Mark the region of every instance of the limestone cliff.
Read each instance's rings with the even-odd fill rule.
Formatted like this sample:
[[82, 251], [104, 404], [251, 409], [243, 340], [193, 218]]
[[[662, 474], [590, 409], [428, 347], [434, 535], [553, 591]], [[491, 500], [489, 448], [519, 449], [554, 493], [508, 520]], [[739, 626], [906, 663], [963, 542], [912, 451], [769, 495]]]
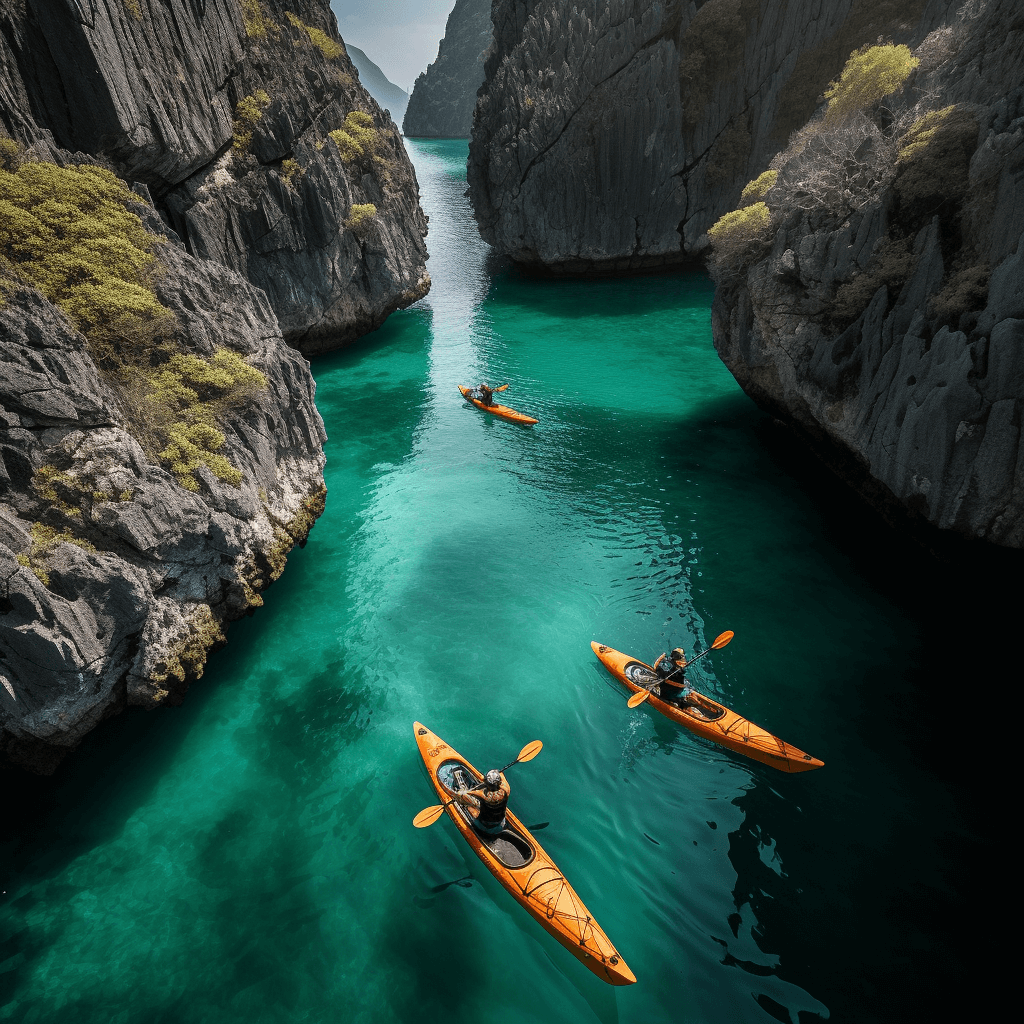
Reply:
[[425, 269], [425, 219], [419, 207], [415, 176], [393, 123], [358, 83], [326, 2], [315, 0], [211, 0], [202, 4], [158, 3], [152, 0], [3, 0], [0, 4], [0, 46], [4, 68], [0, 80], [0, 121], [13, 138], [27, 145], [38, 140], [25, 120], [30, 118], [60, 149], [102, 157], [126, 179], [147, 184], [157, 207], [193, 256], [216, 259], [265, 291], [287, 340], [308, 354], [333, 348], [379, 325], [390, 313], [422, 296], [430, 284]]
[[307, 362], [283, 340], [267, 296], [228, 268], [191, 257], [164, 229], [141, 184], [133, 194], [110, 172], [54, 149], [41, 156], [0, 137], [0, 581], [0, 754], [35, 771], [49, 772], [102, 719], [130, 704], [150, 708], [179, 701], [190, 681], [201, 675], [208, 651], [223, 642], [223, 624], [262, 603], [258, 592], [280, 574], [293, 544], [302, 543], [324, 504], [322, 428]]
[[[881, 46], [852, 60], [828, 104], [744, 193], [746, 204], [713, 229], [718, 283], [713, 315], [716, 348], [743, 387], [761, 406], [799, 431], [843, 475], [885, 511], [912, 524], [931, 544], [950, 534], [1019, 550], [1024, 544], [1024, 449], [1021, 439], [1024, 389], [1024, 13], [1013, 0], [968, 4], [910, 54]], [[883, 97], [857, 93], [857, 61], [903, 68], [903, 86]]]
[[491, 0], [457, 0], [447, 22], [445, 35], [440, 44], [437, 58], [416, 80], [406, 113], [403, 130], [409, 137], [469, 138], [477, 93], [484, 79], [484, 63], [492, 43]]
[[476, 112], [468, 166], [471, 199], [484, 239], [519, 262], [575, 272], [628, 270], [679, 262], [704, 250], [707, 228], [736, 203], [741, 187], [786, 144], [789, 134], [809, 118], [824, 87], [837, 75], [850, 52], [884, 34], [896, 42], [918, 43], [958, 3], [927, 0], [709, 0], [701, 5], [674, 0], [494, 0], [494, 43]]

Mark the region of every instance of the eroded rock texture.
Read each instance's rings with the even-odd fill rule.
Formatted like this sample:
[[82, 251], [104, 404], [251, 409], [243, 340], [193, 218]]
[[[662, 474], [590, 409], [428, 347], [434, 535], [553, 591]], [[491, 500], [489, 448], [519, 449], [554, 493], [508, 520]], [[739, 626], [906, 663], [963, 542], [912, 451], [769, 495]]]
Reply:
[[225, 346], [264, 374], [268, 383], [219, 421], [225, 437], [222, 453], [241, 473], [240, 485], [221, 481], [203, 465], [196, 472], [200, 487], [187, 491], [154, 453], [138, 406], [98, 371], [85, 340], [58, 309], [33, 289], [8, 285], [0, 311], [0, 746], [6, 757], [36, 770], [49, 772], [100, 720], [130, 704], [149, 708], [180, 701], [189, 681], [201, 674], [208, 650], [223, 641], [222, 625], [261, 603], [258, 592], [281, 573], [288, 551], [303, 540], [323, 507], [323, 425], [313, 401], [314, 388], [305, 359], [283, 341], [265, 294], [230, 270], [194, 259], [169, 242], [158, 249], [164, 270], [157, 293], [178, 318], [180, 351], [205, 357]]
[[409, 137], [452, 138], [468, 138], [472, 129], [473, 115], [478, 90], [483, 82], [485, 61], [492, 45], [491, 0], [457, 0], [447, 22], [445, 35], [440, 44], [437, 58], [416, 80], [405, 116], [403, 131]]
[[[318, 0], [245, 0], [211, 0], [202, 4], [148, 0], [1, 0], [0, 23], [3, 72], [0, 78], [0, 117], [12, 136], [27, 145], [37, 140], [25, 118], [48, 132], [58, 147], [106, 158], [124, 178], [148, 184], [157, 206], [194, 256], [217, 259], [266, 291], [287, 340], [308, 354], [334, 348], [380, 325], [390, 313], [424, 295], [427, 289], [425, 227], [414, 174], [393, 123], [358, 83], [327, 4]], [[367, 114], [373, 135], [358, 152], [331, 139], [353, 112]]]
[[[764, 248], [749, 266], [724, 273], [712, 310], [716, 348], [741, 385], [760, 405], [797, 429], [847, 478], [882, 508], [919, 527], [930, 542], [941, 537], [933, 528], [1011, 548], [1024, 546], [1024, 448], [1021, 444], [1024, 378], [1024, 14], [1013, 0], [973, 4], [918, 48], [921, 65], [900, 95], [885, 102], [896, 113], [910, 105], [911, 128], [898, 127], [883, 190], [861, 206], [854, 195], [845, 211], [807, 200], [807, 188], [792, 188], [793, 162], [779, 168], [779, 183], [765, 196], [774, 220]], [[803, 185], [829, 170], [824, 154], [803, 166]], [[802, 209], [778, 205], [777, 190], [793, 199]], [[887, 129], [861, 150], [884, 147]], [[890, 115], [878, 108], [873, 115], [885, 130]]]
[[683, 261], [707, 246], [706, 230], [734, 204], [744, 184], [759, 172], [814, 110], [824, 86], [839, 73], [850, 52], [882, 35], [897, 42], [919, 43], [957, 3], [938, 0], [709, 0], [701, 5], [666, 0], [494, 0], [493, 11], [495, 47], [486, 64], [486, 79], [476, 111], [469, 163], [471, 198], [483, 238], [518, 261], [573, 272], [628, 270]]

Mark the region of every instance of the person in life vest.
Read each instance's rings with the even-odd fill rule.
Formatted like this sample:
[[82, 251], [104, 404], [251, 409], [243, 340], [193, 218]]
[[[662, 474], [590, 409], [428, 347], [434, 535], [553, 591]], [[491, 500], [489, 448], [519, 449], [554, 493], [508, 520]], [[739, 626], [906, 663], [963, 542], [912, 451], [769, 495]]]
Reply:
[[484, 382], [469, 390], [469, 396], [481, 402], [486, 406], [490, 406], [494, 404], [493, 399], [494, 392], [506, 390], [509, 386], [507, 383], [498, 387], [493, 388]]
[[495, 834], [501, 832], [506, 826], [505, 813], [510, 793], [510, 787], [503, 775], [496, 770], [490, 770], [485, 775], [483, 785], [472, 790], [465, 790], [458, 793], [457, 797], [466, 807], [476, 829], [486, 834]]
[[680, 705], [687, 703], [692, 690], [685, 678], [686, 658], [682, 648], [675, 648], [668, 654], [662, 653], [653, 666], [659, 678], [657, 694], [664, 701]]

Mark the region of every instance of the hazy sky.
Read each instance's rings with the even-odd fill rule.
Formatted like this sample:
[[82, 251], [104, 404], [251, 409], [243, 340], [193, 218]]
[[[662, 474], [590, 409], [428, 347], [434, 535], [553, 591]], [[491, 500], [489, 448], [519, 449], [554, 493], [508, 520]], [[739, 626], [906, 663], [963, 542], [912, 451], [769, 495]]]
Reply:
[[388, 79], [409, 92], [416, 78], [437, 56], [439, 42], [443, 36], [448, 15], [454, 6], [456, 0], [331, 0], [331, 6], [337, 18], [339, 29], [344, 40], [363, 50], [370, 59], [380, 67]]

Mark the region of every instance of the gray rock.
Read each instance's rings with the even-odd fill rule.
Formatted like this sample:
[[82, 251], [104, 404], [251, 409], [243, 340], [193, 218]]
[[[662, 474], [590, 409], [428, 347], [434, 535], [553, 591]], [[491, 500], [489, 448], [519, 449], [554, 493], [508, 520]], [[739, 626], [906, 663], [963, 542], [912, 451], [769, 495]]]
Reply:
[[[897, 173], [876, 201], [850, 216], [818, 208], [793, 219], [779, 209], [771, 252], [796, 254], [780, 274], [780, 259], [767, 254], [736, 274], [723, 271], [712, 311], [716, 349], [746, 391], [765, 409], [796, 428], [839, 472], [887, 514], [911, 524], [930, 543], [940, 541], [941, 531], [1007, 548], [1024, 547], [1024, 467], [1019, 434], [1024, 402], [1024, 243], [1020, 111], [1024, 103], [1024, 69], [1017, 6], [1009, 0], [990, 0], [951, 24], [957, 44], [950, 56], [933, 61], [912, 85], [914, 95], [930, 96], [934, 110], [956, 103], [978, 121], [978, 138], [961, 169], [947, 152], [940, 166], [946, 194], [926, 203], [923, 225]], [[898, 278], [873, 277], [877, 253], [903, 234], [912, 252], [909, 272]], [[838, 292], [860, 281], [863, 306], [837, 313]], [[958, 191], [961, 172], [968, 187]]]
[[897, 42], [919, 43], [957, 1], [917, 0], [899, 5], [843, 0], [710, 0], [700, 5], [674, 0], [494, 0], [494, 45], [476, 109], [468, 172], [471, 199], [483, 238], [521, 263], [574, 272], [603, 272], [684, 262], [705, 250], [708, 228], [735, 204], [744, 185], [761, 172], [816, 108], [819, 95], [854, 50], [883, 34]]
[[222, 414], [223, 454], [243, 475], [238, 487], [204, 473], [197, 493], [185, 489], [154, 454], [145, 422], [147, 405], [132, 405], [121, 383], [98, 372], [85, 340], [54, 305], [30, 288], [7, 285], [0, 308], [0, 750], [7, 759], [46, 773], [105, 717], [131, 704], [149, 708], [180, 701], [190, 681], [201, 675], [208, 650], [223, 643], [222, 625], [261, 603], [257, 592], [279, 575], [288, 551], [304, 538], [323, 505], [323, 426], [313, 401], [314, 387], [305, 358], [285, 344], [265, 294], [222, 265], [195, 259], [170, 243], [158, 251], [163, 268], [158, 296], [179, 318], [178, 342], [184, 352], [204, 356], [226, 346], [264, 374], [269, 385], [252, 392], [244, 406]]
[[[425, 218], [419, 206], [415, 175], [393, 123], [363, 89], [338, 36], [335, 20], [325, 0], [263, 0], [261, 24], [246, 26], [237, 0], [211, 0], [201, 5], [161, 4], [139, 6], [139, 16], [121, 0], [96, 0], [86, 6], [62, 0], [37, 0], [0, 7], [0, 121], [11, 136], [52, 156], [55, 147], [103, 158], [124, 178], [146, 185], [164, 216], [193, 255], [217, 259], [266, 291], [288, 341], [308, 353], [335, 348], [380, 325], [393, 312], [427, 293]], [[353, 111], [369, 114], [377, 135], [375, 157], [345, 162], [330, 137]], [[261, 94], [268, 97], [251, 129], [251, 142], [239, 146], [239, 103]], [[377, 212], [361, 231], [352, 230], [352, 207], [372, 204]]]
[[477, 93], [484, 80], [484, 65], [493, 43], [491, 16], [491, 0], [457, 0], [447, 22], [445, 35], [440, 44], [437, 59], [416, 79], [405, 115], [403, 131], [409, 137], [454, 138], [468, 138], [471, 132]]

